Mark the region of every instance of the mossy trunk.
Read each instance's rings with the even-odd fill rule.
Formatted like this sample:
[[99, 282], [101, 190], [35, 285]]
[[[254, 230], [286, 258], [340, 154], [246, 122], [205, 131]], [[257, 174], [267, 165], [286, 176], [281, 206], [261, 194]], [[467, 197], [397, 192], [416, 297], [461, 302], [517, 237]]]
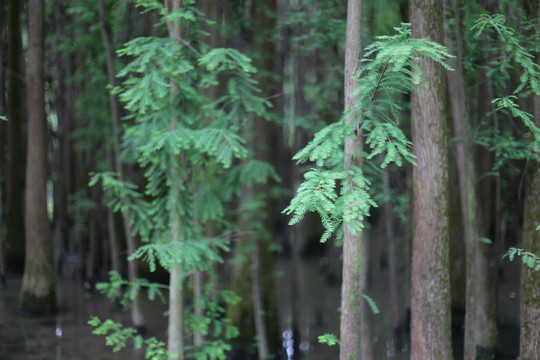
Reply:
[[[452, 359], [450, 302], [448, 213], [449, 209], [448, 186], [448, 142], [445, 75], [442, 67], [431, 60], [423, 59], [418, 64], [426, 81], [421, 95], [415, 92], [412, 96], [412, 129], [413, 149], [417, 164], [413, 171], [413, 193], [414, 205], [411, 298], [411, 360], [427, 360]], [[422, 38], [441, 43], [443, 39], [443, 13], [442, 2], [431, 0], [412, 0], [410, 9], [413, 38]]]
[[57, 310], [56, 288], [50, 227], [47, 211], [46, 182], [46, 156], [47, 152], [46, 139], [46, 126], [43, 72], [44, 48], [44, 0], [32, 0], [29, 4], [29, 34], [27, 80], [29, 122], [28, 135], [29, 133], [26, 181], [26, 194], [25, 221], [27, 240], [26, 247], [25, 268], [17, 312], [27, 315], [41, 315], [53, 313]]

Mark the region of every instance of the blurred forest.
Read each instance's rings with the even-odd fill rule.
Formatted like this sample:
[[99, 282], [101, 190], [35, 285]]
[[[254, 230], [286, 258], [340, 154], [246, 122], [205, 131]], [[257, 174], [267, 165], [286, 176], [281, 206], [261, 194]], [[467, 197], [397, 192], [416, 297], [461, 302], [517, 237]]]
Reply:
[[[94, 317], [82, 318], [88, 335], [118, 348], [144, 348], [137, 358], [158, 359], [490, 359], [539, 359], [540, 347], [540, 0], [393, 0], [160, 0], [50, 0], [0, 0], [0, 297], [0, 358], [21, 358], [4, 349], [12, 325], [7, 311], [22, 317], [49, 316], [70, 311], [64, 287], [68, 278], [82, 294], [103, 294], [129, 314], [121, 320]], [[164, 332], [157, 334], [150, 324], [160, 317]], [[16, 310], [2, 304], [16, 292]], [[314, 281], [310, 295], [304, 288]]]

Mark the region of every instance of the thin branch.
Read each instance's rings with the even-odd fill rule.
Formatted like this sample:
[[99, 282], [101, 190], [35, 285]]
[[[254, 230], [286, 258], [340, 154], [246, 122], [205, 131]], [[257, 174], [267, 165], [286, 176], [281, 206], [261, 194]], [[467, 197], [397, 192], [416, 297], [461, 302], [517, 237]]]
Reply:
[[[381, 83], [389, 64], [390, 60], [390, 57], [385, 64], [385, 65], [378, 80], [375, 88], [372, 94], [372, 96], [369, 103], [373, 103], [375, 97], [377, 92], [379, 89]], [[356, 136], [360, 136], [360, 127], [364, 120], [365, 120], [366, 114], [367, 113], [364, 113], [361, 119], [356, 123], [355, 128], [355, 132]]]

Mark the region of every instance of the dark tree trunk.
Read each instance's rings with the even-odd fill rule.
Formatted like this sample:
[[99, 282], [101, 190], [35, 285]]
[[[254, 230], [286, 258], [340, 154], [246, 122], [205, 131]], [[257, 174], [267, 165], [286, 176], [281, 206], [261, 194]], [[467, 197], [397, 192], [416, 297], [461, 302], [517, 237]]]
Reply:
[[[5, 175], [0, 175], [0, 280], [2, 286], [6, 286], [5, 276], [4, 243], [4, 205], [3, 201], [5, 192], [4, 186], [5, 180]], [[6, 146], [7, 134], [7, 125], [5, 121], [0, 120], [0, 174], [5, 174], [6, 170], [7, 156], [6, 158], [7, 150]], [[0, 116], [6, 116], [6, 72], [0, 70]], [[0, 38], [7, 38], [6, 15], [6, 1], [0, 0]], [[7, 68], [6, 58], [7, 50], [6, 42], [2, 41], [0, 44], [0, 69], [4, 69]]]
[[[414, 222], [413, 237], [411, 311], [411, 360], [452, 359], [450, 303], [448, 223], [448, 139], [446, 121], [446, 86], [445, 77], [442, 67], [427, 59], [422, 59], [419, 66], [426, 81], [426, 88], [422, 89], [423, 95], [412, 93], [412, 129], [413, 149], [417, 163], [413, 171]], [[443, 13], [442, 2], [431, 0], [412, 0], [411, 11], [412, 37], [417, 38], [425, 38], [439, 43], [443, 42]]]
[[468, 106], [464, 71], [463, 66], [464, 51], [461, 15], [461, 8], [458, 0], [453, 0], [453, 7], [456, 24], [456, 36], [455, 47], [448, 34], [446, 36], [446, 44], [450, 49], [455, 48], [457, 56], [454, 66], [455, 70], [452, 74], [447, 72], [448, 85], [454, 130], [454, 136], [462, 139], [456, 145], [463, 224], [466, 253], [466, 292], [465, 337], [464, 360], [476, 360], [478, 350], [485, 354], [494, 353], [496, 342], [496, 333], [495, 318], [492, 289], [488, 266], [488, 245], [480, 241], [480, 237], [487, 235], [480, 233], [481, 228], [480, 209], [475, 188], [476, 180], [476, 173], [473, 150], [472, 127]]
[[[118, 102], [116, 96], [110, 92], [109, 100], [113, 125], [114, 147], [113, 157], [114, 161], [114, 169], [119, 175], [120, 180], [124, 179], [120, 155], [120, 111]], [[98, 0], [101, 35], [105, 51], [108, 77], [108, 81], [111, 86], [115, 86], [114, 59], [114, 53], [112, 47], [109, 33], [108, 33], [105, 15], [106, 14], [103, 0]], [[138, 295], [131, 302], [131, 308], [132, 322], [134, 327], [140, 330], [144, 329], [144, 319]], [[134, 253], [136, 249], [135, 241], [129, 223], [129, 213], [123, 214], [123, 222], [126, 240], [126, 245], [128, 252], [128, 256]], [[128, 277], [129, 281], [133, 282], [138, 278], [137, 260], [135, 259], [127, 263], [128, 271]]]
[[[520, 307], [521, 311], [520, 346], [520, 360], [530, 360], [537, 359], [540, 353], [540, 309], [540, 271], [536, 271], [523, 264], [521, 265], [521, 290]], [[523, 229], [523, 239], [522, 248], [540, 257], [540, 234], [537, 228], [539, 224], [540, 214], [540, 164], [534, 160], [530, 160], [531, 166], [528, 174], [526, 187], [524, 220]], [[540, 94], [535, 94], [533, 100], [533, 115], [536, 127], [540, 126]], [[530, 12], [540, 18], [540, 2], [536, 2], [536, 11]], [[540, 53], [536, 58], [536, 63], [540, 65]], [[537, 40], [540, 36], [537, 32]]]
[[[72, 152], [71, 143], [71, 125], [73, 109], [73, 101], [71, 97], [72, 87], [67, 80], [72, 76], [71, 71], [71, 62], [69, 57], [63, 55], [57, 43], [55, 47], [54, 62], [56, 69], [57, 82], [56, 93], [56, 101], [55, 105], [58, 118], [58, 129], [57, 133], [58, 145], [54, 154], [56, 179], [54, 185], [54, 217], [53, 240], [55, 251], [55, 260], [59, 273], [62, 269], [62, 258], [68, 248], [69, 230], [69, 203], [68, 198], [72, 188], [71, 159]], [[58, 38], [67, 31], [66, 26], [66, 14], [65, 7], [56, 1], [54, 11], [54, 24], [56, 37]]]
[[43, 74], [44, 50], [44, 0], [32, 0], [29, 4], [29, 33], [27, 79], [29, 127], [28, 134], [28, 151], [26, 179], [26, 199], [25, 222], [27, 233], [25, 268], [17, 312], [23, 314], [38, 315], [56, 312], [57, 308], [56, 287], [51, 238], [50, 226], [47, 211], [46, 183], [47, 175], [47, 152], [46, 139], [47, 129], [45, 111], [44, 81]]
[[22, 95], [24, 80], [21, 64], [22, 48], [21, 25], [21, 10], [22, 2], [18, 0], [9, 0], [8, 5], [8, 59], [7, 64], [8, 72], [8, 95], [7, 116], [9, 120], [7, 125], [8, 153], [6, 216], [6, 264], [8, 268], [18, 271], [22, 271], [24, 262], [25, 247], [24, 202], [25, 167], [26, 159], [24, 127], [24, 108]]

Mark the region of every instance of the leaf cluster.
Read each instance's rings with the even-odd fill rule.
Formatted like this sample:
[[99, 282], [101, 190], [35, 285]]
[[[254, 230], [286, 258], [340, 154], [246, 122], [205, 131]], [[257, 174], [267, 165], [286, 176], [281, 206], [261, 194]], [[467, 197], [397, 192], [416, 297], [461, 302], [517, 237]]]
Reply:
[[[370, 149], [367, 154], [360, 152], [352, 156], [359, 158], [373, 159], [377, 155], [384, 156], [381, 168], [393, 163], [400, 166], [405, 162], [414, 163], [414, 156], [411, 149], [411, 144], [398, 125], [402, 108], [396, 98], [413, 90], [419, 91], [422, 84], [422, 73], [417, 63], [431, 59], [447, 69], [451, 69], [446, 60], [450, 55], [442, 45], [423, 39], [414, 39], [410, 37], [410, 24], [403, 24], [396, 28], [396, 35], [381, 36], [367, 48], [355, 77], [359, 83], [353, 94], [356, 100], [353, 109], [344, 113], [341, 119], [327, 126], [315, 134], [313, 140], [292, 158], [299, 163], [315, 161], [316, 167], [309, 170], [304, 176], [304, 181], [284, 213], [294, 215], [290, 221], [291, 225], [300, 221], [308, 211], [318, 212], [325, 230], [320, 241], [326, 241], [344, 222], [354, 234], [362, 229], [364, 218], [369, 215], [369, 208], [376, 205], [369, 195], [370, 184], [359, 167], [344, 168], [344, 142], [359, 136], [365, 136], [365, 142]], [[345, 123], [345, 118], [353, 118], [352, 122]], [[341, 237], [341, 230], [336, 234]]]
[[540, 271], [540, 257], [536, 256], [534, 253], [527, 251], [523, 249], [511, 247], [503, 257], [503, 258], [508, 257], [510, 261], [514, 261], [515, 257], [521, 257], [522, 263], [535, 271]]

